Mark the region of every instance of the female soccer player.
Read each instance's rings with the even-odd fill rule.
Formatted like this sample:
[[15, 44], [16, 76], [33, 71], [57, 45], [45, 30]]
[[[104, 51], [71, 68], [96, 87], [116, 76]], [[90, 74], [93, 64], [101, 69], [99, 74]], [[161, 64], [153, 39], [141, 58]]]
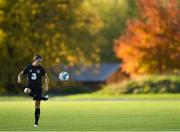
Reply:
[[[40, 104], [41, 100], [48, 100], [48, 93], [47, 95], [48, 89], [49, 79], [47, 74], [44, 69], [40, 64], [41, 63], [43, 59], [40, 55], [36, 53], [33, 60], [32, 64], [31, 64], [27, 66], [22, 70], [18, 76], [18, 83], [21, 83], [21, 77], [22, 75], [26, 75], [27, 77], [27, 81], [26, 86], [24, 90], [24, 93], [29, 95], [34, 98], [33, 99], [35, 102], [35, 122], [34, 127], [38, 127], [38, 123], [40, 115]], [[44, 76], [45, 82], [45, 91], [46, 95], [44, 96], [42, 96], [42, 81], [41, 81], [43, 76]]]

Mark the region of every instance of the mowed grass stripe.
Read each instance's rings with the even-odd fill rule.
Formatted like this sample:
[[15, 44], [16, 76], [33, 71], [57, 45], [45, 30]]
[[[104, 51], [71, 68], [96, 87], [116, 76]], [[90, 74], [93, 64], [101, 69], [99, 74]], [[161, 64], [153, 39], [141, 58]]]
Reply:
[[[90, 94], [78, 94], [66, 96], [60, 96], [50, 95], [50, 100], [57, 101], [63, 101], [70, 100], [68, 101], [87, 100], [180, 100], [180, 94], [166, 94], [168, 93], [162, 94], [124, 94], [110, 95], [106, 95], [97, 93], [94, 93]], [[33, 100], [30, 97], [24, 94], [20, 95], [22, 96], [2, 96], [0, 97], [0, 101], [16, 101]]]
[[143, 130], [141, 131], [150, 130], [156, 130], [160, 131], [169, 130], [180, 130], [180, 101], [117, 101], [88, 101], [84, 102], [78, 101], [51, 101], [43, 102], [41, 110], [41, 116], [39, 128], [33, 128], [34, 116], [34, 106], [33, 101], [28, 100], [24, 101], [0, 101], [0, 130], [9, 130], [7, 131], [16, 130], [58, 130], [63, 130], [61, 131], [72, 130], [82, 131], [91, 130], [112, 130], [116, 131], [121, 130]]

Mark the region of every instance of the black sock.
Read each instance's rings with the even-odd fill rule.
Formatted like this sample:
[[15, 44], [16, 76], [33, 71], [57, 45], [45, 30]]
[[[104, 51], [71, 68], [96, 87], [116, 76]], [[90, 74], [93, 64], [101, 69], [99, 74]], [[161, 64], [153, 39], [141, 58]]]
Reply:
[[40, 115], [40, 108], [36, 108], [35, 111], [35, 124], [38, 125], [38, 123]]

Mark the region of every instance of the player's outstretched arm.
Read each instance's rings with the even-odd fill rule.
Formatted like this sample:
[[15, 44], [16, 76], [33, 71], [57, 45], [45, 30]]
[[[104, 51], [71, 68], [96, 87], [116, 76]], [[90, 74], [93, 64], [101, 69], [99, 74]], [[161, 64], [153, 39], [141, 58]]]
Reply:
[[41, 99], [45, 101], [48, 100], [49, 96], [48, 95], [48, 88], [49, 82], [49, 78], [46, 72], [45, 74], [45, 95], [44, 97], [43, 95]]
[[46, 72], [45, 75], [45, 91], [47, 92], [49, 88], [49, 78]]
[[17, 83], [21, 83], [21, 76], [23, 75], [23, 71], [22, 71], [18, 74], [18, 78]]

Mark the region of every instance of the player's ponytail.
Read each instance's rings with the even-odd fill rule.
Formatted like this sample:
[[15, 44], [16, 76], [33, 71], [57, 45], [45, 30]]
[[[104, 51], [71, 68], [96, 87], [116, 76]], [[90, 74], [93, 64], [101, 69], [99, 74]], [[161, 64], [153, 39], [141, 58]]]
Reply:
[[43, 59], [41, 55], [40, 55], [36, 52], [34, 55], [34, 60], [42, 59], [41, 60]]
[[35, 51], [34, 57], [38, 56], [39, 54], [36, 52]]

